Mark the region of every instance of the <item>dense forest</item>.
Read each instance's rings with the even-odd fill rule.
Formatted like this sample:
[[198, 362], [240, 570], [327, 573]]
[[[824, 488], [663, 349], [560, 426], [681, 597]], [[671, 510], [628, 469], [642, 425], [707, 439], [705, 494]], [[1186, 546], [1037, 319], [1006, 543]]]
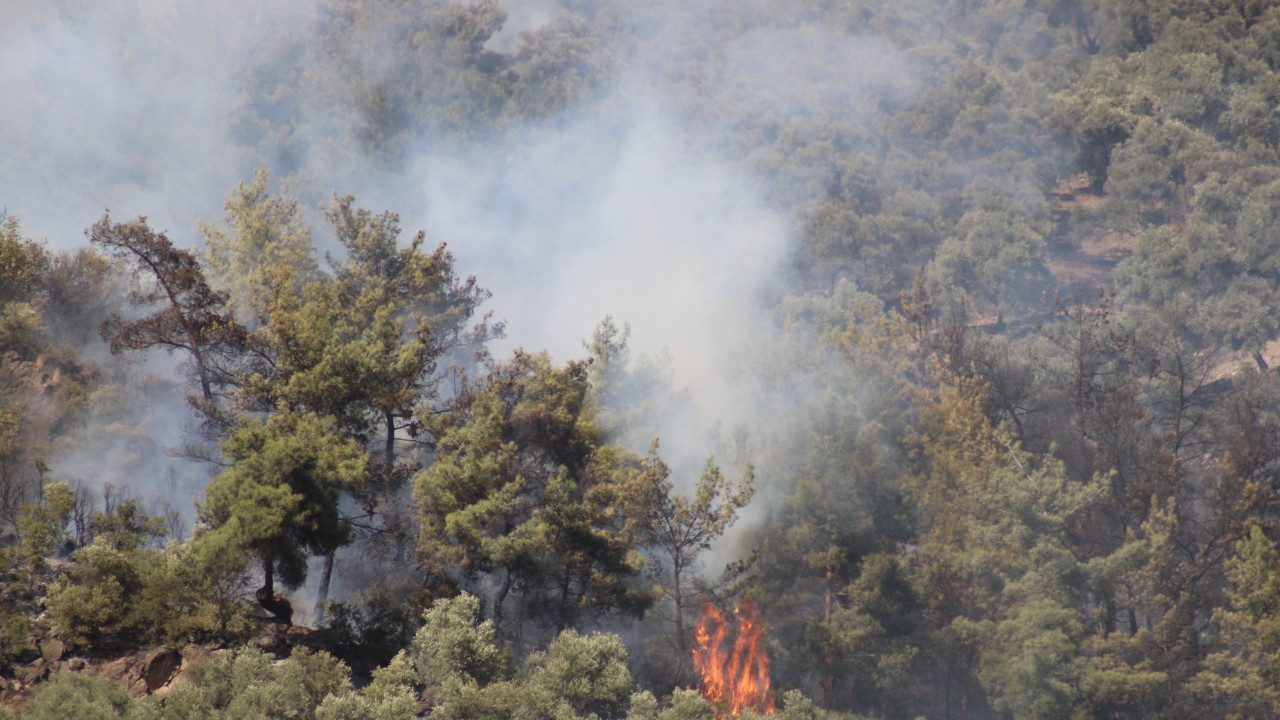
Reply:
[[1280, 260], [1280, 3], [1249, 0], [310, 0], [274, 4], [21, 0], [0, 33], [7, 101], [0, 120], [0, 718], [640, 719], [1212, 719], [1280, 717]]

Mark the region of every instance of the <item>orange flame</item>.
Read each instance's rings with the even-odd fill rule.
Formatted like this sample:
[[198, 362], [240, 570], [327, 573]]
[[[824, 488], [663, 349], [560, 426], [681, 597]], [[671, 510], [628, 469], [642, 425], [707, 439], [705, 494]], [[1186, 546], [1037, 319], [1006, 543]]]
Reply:
[[747, 707], [759, 708], [765, 715], [774, 713], [775, 703], [770, 691], [769, 659], [761, 641], [764, 623], [754, 605], [747, 601], [739, 602], [734, 611], [737, 621], [737, 636], [730, 651], [726, 652], [725, 643], [730, 627], [722, 614], [704, 598], [702, 616], [695, 630], [694, 667], [700, 678], [702, 695], [716, 707], [716, 720], [723, 720], [727, 713], [735, 718]]

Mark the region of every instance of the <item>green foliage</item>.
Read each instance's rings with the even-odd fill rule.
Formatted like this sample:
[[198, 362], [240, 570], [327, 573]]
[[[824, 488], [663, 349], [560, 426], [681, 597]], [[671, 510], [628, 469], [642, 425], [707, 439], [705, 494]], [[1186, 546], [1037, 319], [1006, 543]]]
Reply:
[[[761, 461], [771, 485], [785, 493], [764, 525], [747, 584], [768, 619], [768, 636], [797, 639], [770, 645], [775, 682], [818, 682], [826, 708], [873, 709], [893, 715], [898, 708], [918, 707], [915, 680], [926, 670], [912, 664], [920, 640], [914, 636], [920, 609], [913, 590], [903, 590], [906, 561], [882, 562], [913, 535], [907, 524], [916, 508], [902, 499], [904, 462], [893, 439], [915, 410], [906, 358], [911, 356], [896, 318], [885, 315], [880, 300], [843, 281], [830, 298], [792, 297], [778, 309], [783, 332], [775, 339], [780, 347], [765, 354], [776, 357], [765, 378], [770, 414], [786, 419], [779, 441]], [[877, 392], [865, 392], [871, 382]]]
[[901, 708], [913, 690], [913, 672], [919, 663], [921, 650], [915, 635], [919, 631], [921, 606], [905, 569], [897, 558], [885, 553], [874, 553], [862, 559], [857, 578], [837, 595], [833, 593], [830, 614], [806, 625], [800, 652], [821, 661], [812, 663], [824, 670], [828, 696], [835, 694], [835, 677], [849, 678], [850, 695], [864, 699], [858, 706], [892, 710]]
[[228, 196], [225, 205], [225, 228], [202, 224], [200, 230], [206, 248], [202, 258], [207, 264], [211, 283], [228, 293], [230, 306], [239, 322], [248, 326], [254, 324], [265, 311], [272, 275], [282, 268], [289, 268], [288, 290], [298, 296], [306, 285], [320, 279], [319, 269], [313, 256], [310, 230], [300, 217], [296, 201], [283, 194], [273, 196], [267, 192], [268, 176], [266, 169], [259, 169], [250, 183], [241, 182]]
[[298, 648], [283, 662], [273, 663], [272, 658], [254, 649], [248, 648], [217, 655], [192, 668], [187, 674], [188, 680], [179, 684], [161, 700], [150, 700], [137, 712], [140, 718], [162, 720], [316, 720], [326, 698], [346, 696], [350, 691], [349, 670], [342, 662], [325, 653]]
[[[261, 357], [251, 358], [241, 373], [240, 401], [248, 407], [270, 413], [284, 406], [296, 413], [313, 412], [336, 419], [341, 432], [365, 443], [381, 435], [383, 472], [380, 483], [347, 488], [370, 509], [378, 504], [378, 492], [392, 492], [409, 471], [396, 471], [396, 439], [419, 432], [411, 417], [417, 408], [439, 405], [438, 386], [450, 373], [449, 361], [461, 360], [466, 351], [479, 351], [490, 337], [500, 332], [500, 326], [489, 327], [485, 319], [472, 324], [474, 316], [488, 295], [472, 278], [459, 279], [453, 271], [453, 257], [442, 244], [430, 253], [421, 247], [425, 236], [420, 232], [405, 248], [399, 248], [400, 220], [393, 212], [378, 214], [356, 207], [350, 195], [337, 198], [326, 214], [347, 257], [329, 260], [335, 277], [318, 277], [315, 269], [303, 262], [254, 265], [255, 303], [262, 326], [250, 338]], [[291, 210], [287, 217], [254, 220], [269, 225], [260, 231], [297, 235]], [[304, 241], [280, 239], [280, 252], [301, 252], [287, 249]], [[249, 252], [243, 263], [256, 262], [256, 253]], [[259, 194], [264, 177], [252, 189]]]
[[1280, 185], [1273, 170], [1256, 169], [1231, 177], [1212, 172], [1195, 187], [1185, 230], [1177, 234], [1166, 228], [1152, 229], [1140, 235], [1134, 254], [1119, 269], [1136, 308], [1186, 314], [1189, 328], [1199, 339], [1197, 344], [1212, 345], [1219, 342], [1235, 349], [1257, 350], [1276, 336], [1278, 326], [1268, 309], [1276, 300], [1271, 284], [1277, 273], [1274, 257], [1278, 239], [1274, 230], [1274, 201]]
[[1212, 139], [1176, 121], [1160, 123], [1150, 119], [1144, 119], [1136, 125], [1130, 138], [1117, 148], [1111, 161], [1106, 188], [1109, 206], [1119, 225], [1137, 223], [1139, 227], [1150, 224], [1163, 225], [1182, 218], [1188, 209], [1191, 190], [1204, 179], [1212, 166], [1214, 150]]
[[416, 699], [412, 689], [417, 679], [413, 664], [402, 650], [391, 661], [387, 666], [374, 671], [371, 683], [358, 693], [351, 692], [329, 695], [316, 710], [316, 720], [403, 720], [416, 717]]
[[[129, 498], [114, 503], [104, 511], [93, 510], [89, 518], [89, 533], [96, 538], [102, 538], [105, 544], [117, 550], [133, 550], [147, 544], [151, 541], [163, 538], [167, 533], [164, 518], [148, 516], [141, 508], [137, 500]], [[109, 495], [111, 489], [108, 484], [106, 491]]]
[[153, 703], [152, 714], [156, 717], [168, 717], [184, 720], [200, 718], [253, 718], [266, 717], [266, 713], [254, 705], [264, 699], [260, 688], [269, 684], [274, 674], [271, 658], [257, 649], [245, 648], [214, 656], [191, 668], [186, 682], [180, 684], [161, 702]]
[[13, 301], [24, 302], [32, 300], [44, 283], [49, 261], [48, 255], [41, 245], [21, 237], [20, 223], [17, 218], [0, 212], [0, 278], [4, 279], [0, 286], [0, 304], [6, 304]]
[[279, 708], [274, 714], [283, 717], [313, 718], [315, 710], [327, 695], [342, 693], [350, 688], [349, 669], [339, 660], [324, 652], [314, 652], [301, 648], [295, 648], [287, 662], [280, 665], [275, 672], [276, 687], [265, 689], [262, 695], [265, 705], [274, 705]]
[[355, 299], [344, 295], [338, 285], [330, 282], [309, 284], [300, 299], [287, 287], [292, 281], [292, 270], [279, 265], [281, 277], [272, 282], [273, 293], [266, 302], [269, 322], [255, 333], [255, 340], [267, 354], [268, 360], [254, 363], [244, 375], [241, 399], [247, 406], [270, 413], [282, 407], [298, 413], [312, 412], [335, 418], [345, 434], [361, 435], [367, 432], [368, 416], [377, 394], [402, 390], [403, 385], [387, 386], [406, 358], [399, 354], [401, 329], [384, 297]]
[[39, 311], [31, 304], [19, 302], [8, 302], [0, 306], [0, 346], [15, 351], [24, 357], [33, 358], [45, 352], [49, 347], [46, 329]]
[[438, 385], [447, 374], [440, 365], [447, 360], [459, 361], [466, 351], [481, 351], [486, 340], [501, 333], [501, 324], [490, 328], [486, 317], [472, 325], [479, 307], [490, 295], [471, 277], [463, 279], [455, 274], [453, 256], [442, 243], [430, 252], [422, 247], [426, 235], [420, 231], [405, 248], [399, 248], [400, 218], [390, 211], [377, 215], [355, 206], [353, 196], [337, 197], [326, 214], [348, 256], [341, 263], [330, 258], [337, 277], [337, 298], [359, 327], [374, 322], [363, 338], [363, 351], [375, 360], [366, 389], [367, 402], [386, 422], [386, 464], [392, 464], [394, 434], [398, 421], [410, 419], [418, 405], [438, 403]]
[[44, 488], [42, 502], [29, 503], [20, 508], [17, 520], [17, 529], [19, 542], [18, 555], [24, 561], [27, 572], [32, 577], [44, 568], [46, 558], [55, 552], [64, 538], [66, 528], [70, 520], [74, 502], [74, 490], [65, 482], [48, 483]]
[[22, 653], [30, 630], [30, 622], [20, 614], [11, 613], [5, 610], [0, 610], [0, 668], [7, 672], [11, 671], [14, 664]]
[[531, 656], [525, 664], [526, 684], [545, 690], [549, 695], [566, 701], [575, 715], [580, 717], [593, 715], [602, 718], [620, 718], [626, 715], [631, 696], [632, 682], [626, 663], [626, 651], [619, 637], [612, 635], [597, 635], [583, 636], [572, 630], [566, 630], [554, 639], [545, 652]]
[[65, 720], [69, 718], [88, 720], [114, 720], [133, 717], [130, 712], [133, 699], [111, 679], [75, 674], [59, 676], [39, 686], [28, 702], [23, 705], [21, 717], [27, 720]]
[[712, 706], [696, 690], [677, 688], [672, 694], [669, 706], [657, 714], [658, 720], [712, 720], [714, 714]]
[[53, 621], [63, 637], [74, 646], [108, 652], [121, 649], [122, 643], [145, 639], [138, 634], [155, 629], [154, 619], [140, 612], [142, 603], [137, 603], [135, 597], [143, 587], [141, 572], [134, 557], [104, 543], [96, 543], [76, 551], [72, 572], [61, 578], [50, 591], [46, 601]]
[[677, 411], [683, 395], [672, 388], [670, 357], [642, 357], [633, 361], [629, 345], [630, 327], [626, 324], [620, 329], [611, 317], [606, 317], [596, 328], [589, 342], [583, 343], [591, 362], [588, 367], [590, 386], [589, 401], [593, 404], [596, 422], [605, 435], [624, 447], [640, 449], [651, 442], [664, 418]]
[[443, 702], [433, 715], [444, 720], [514, 720], [519, 717], [531, 720], [572, 720], [574, 716], [566, 704], [548, 693], [541, 687], [524, 685], [513, 681], [502, 681], [482, 687], [471, 685], [457, 686], [443, 696]]
[[249, 626], [247, 609], [235, 593], [238, 584], [228, 570], [201, 564], [190, 546], [176, 545], [159, 551], [132, 545], [119, 545], [102, 535], [91, 544], [74, 552], [68, 571], [51, 586], [45, 600], [51, 624], [67, 643], [92, 653], [105, 654], [161, 642], [178, 644], [211, 639], [232, 639], [242, 636]]
[[670, 470], [658, 455], [655, 440], [644, 465], [644, 482], [650, 485], [648, 492], [652, 494], [645, 504], [644, 511], [649, 513], [648, 524], [643, 533], [647, 544], [666, 557], [656, 560], [650, 572], [658, 581], [668, 599], [674, 603], [676, 615], [677, 648], [683, 653], [687, 645], [685, 613], [693, 603], [692, 574], [698, 570], [697, 559], [734, 524], [739, 512], [749, 503], [754, 493], [752, 468], [748, 466], [743, 478], [735, 484], [728, 480], [710, 457], [690, 496], [675, 491], [669, 478]]
[[[633, 707], [632, 682], [627, 666], [626, 651], [619, 637], [611, 635], [583, 636], [570, 629], [562, 633], [542, 652], [534, 653], [516, 673], [506, 650], [498, 645], [492, 621], [480, 621], [479, 599], [465, 594], [450, 600], [440, 600], [426, 613], [408, 658], [399, 655], [388, 668], [376, 674], [374, 681], [364, 692], [364, 698], [343, 698], [343, 708], [370, 707], [377, 703], [398, 702], [414, 679], [426, 685], [436, 704], [432, 717], [451, 718], [542, 718], [562, 720], [573, 718], [624, 718]], [[657, 706], [651, 695], [640, 701], [639, 712], [657, 713]]]
[[1083, 634], [1083, 628], [1074, 609], [1049, 599], [1031, 601], [1017, 608], [1012, 616], [995, 623], [989, 630], [991, 647], [983, 655], [978, 676], [993, 698], [993, 706], [1018, 718], [1079, 718], [1080, 685], [1091, 669], [1088, 661], [1078, 656], [1078, 644]]
[[639, 468], [615, 448], [605, 445], [589, 411], [587, 374], [581, 363], [555, 369], [546, 356], [518, 353], [510, 363], [491, 367], [485, 379], [469, 392], [452, 417], [439, 421], [435, 462], [415, 479], [414, 496], [419, 505], [422, 549], [433, 572], [456, 566], [471, 574], [495, 573], [500, 584], [494, 600], [495, 616], [500, 617], [509, 591], [518, 592], [525, 613], [564, 628], [583, 613], [638, 612], [650, 598], [627, 582], [638, 575], [643, 561], [635, 549], [644, 516], [627, 510], [643, 499]]
[[927, 464], [918, 501], [925, 532], [916, 563], [925, 615], [940, 624], [934, 642], [957, 654], [973, 653], [977, 660], [976, 676], [993, 708], [1026, 718], [1072, 717], [1083, 698], [1079, 690], [1093, 667], [1076, 653], [1084, 631], [1076, 611], [1080, 564], [1071, 552], [1069, 531], [1072, 520], [1089, 510], [1102, 496], [1102, 483], [1080, 484], [1068, 482], [1061, 464], [1046, 459], [1040, 465], [991, 426], [979, 408], [985, 389], [980, 383], [942, 371], [938, 396], [925, 412], [927, 432], [921, 439]]
[[946, 240], [940, 245], [928, 274], [929, 280], [942, 287], [961, 289], [984, 303], [993, 303], [1002, 308], [1020, 307], [1035, 299], [1042, 290], [1048, 275], [1043, 263], [1046, 247], [1044, 236], [1033, 222], [1004, 210], [974, 210], [965, 214], [956, 225], [957, 235]]
[[1214, 619], [1221, 633], [1216, 644], [1218, 649], [1207, 658], [1204, 669], [1191, 681], [1192, 690], [1206, 702], [1222, 706], [1230, 720], [1280, 715], [1280, 691], [1277, 682], [1280, 672], [1280, 553], [1261, 528], [1255, 525], [1236, 545], [1234, 554], [1227, 566], [1229, 605], [1216, 609]]
[[300, 415], [285, 412], [264, 422], [246, 421], [223, 444], [223, 452], [231, 465], [210, 483], [200, 510], [210, 528], [194, 540], [203, 563], [244, 566], [252, 556], [262, 560], [270, 588], [272, 572], [278, 571], [286, 587], [297, 587], [306, 576], [306, 554], [324, 555], [349, 541], [350, 529], [340, 516], [337, 505], [340, 490], [360, 484], [366, 471], [366, 456], [355, 442], [337, 435], [333, 423], [312, 414]]
[[425, 615], [423, 626], [414, 637], [411, 656], [422, 683], [430, 685], [453, 683], [483, 685], [510, 677], [512, 671], [510, 655], [498, 643], [493, 622], [488, 620], [481, 621], [480, 601], [475, 596], [464, 594], [456, 598], [439, 600]]
[[1088, 177], [1095, 188], [1102, 188], [1108, 177], [1111, 156], [1114, 149], [1128, 138], [1137, 122], [1140, 114], [1152, 104], [1152, 98], [1139, 88], [1131, 87], [1125, 80], [1116, 65], [1110, 62], [1098, 62], [1093, 65], [1073, 92], [1059, 94], [1057, 124], [1070, 136], [1076, 148], [1076, 164]]
[[551, 117], [594, 98], [603, 90], [622, 64], [621, 59], [605, 34], [579, 17], [565, 13], [524, 36], [512, 60], [513, 82], [504, 112], [510, 116], [538, 118]]
[[778, 711], [769, 715], [759, 715], [751, 709], [746, 709], [741, 716], [746, 720], [751, 720], [755, 718], [768, 717], [778, 720], [857, 720], [858, 716], [844, 713], [838, 713], [820, 708], [811, 700], [798, 690], [789, 690], [781, 695]]
[[649, 690], [642, 690], [631, 695], [629, 707], [625, 720], [657, 720], [659, 711], [659, 702]]
[[406, 692], [396, 696], [375, 700], [369, 700], [363, 694], [351, 693], [340, 695], [332, 695], [326, 698], [316, 710], [316, 720], [410, 720], [417, 717], [415, 710], [415, 702], [411, 694]]

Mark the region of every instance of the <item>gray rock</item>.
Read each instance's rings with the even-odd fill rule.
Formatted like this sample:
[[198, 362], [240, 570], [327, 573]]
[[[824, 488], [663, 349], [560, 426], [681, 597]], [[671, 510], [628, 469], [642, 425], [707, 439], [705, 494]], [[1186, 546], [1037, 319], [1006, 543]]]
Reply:
[[39, 643], [39, 649], [43, 659], [47, 662], [52, 663], [61, 660], [66, 647], [63, 642], [55, 638], [46, 638]]
[[39, 658], [32, 663], [20, 667], [15, 670], [15, 677], [24, 685], [28, 686], [32, 685], [44, 677], [48, 673], [48, 668], [47, 664], [43, 658]]

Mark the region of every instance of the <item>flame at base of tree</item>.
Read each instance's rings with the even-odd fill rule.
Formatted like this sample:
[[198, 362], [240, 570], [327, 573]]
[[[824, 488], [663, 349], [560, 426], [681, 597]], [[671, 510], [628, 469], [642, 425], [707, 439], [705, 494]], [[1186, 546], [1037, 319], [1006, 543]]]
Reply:
[[696, 628], [693, 655], [694, 668], [700, 677], [701, 693], [716, 709], [717, 720], [722, 720], [727, 714], [736, 718], [744, 708], [753, 708], [771, 715], [776, 708], [770, 689], [770, 661], [761, 641], [765, 622], [751, 602], [743, 601], [738, 603], [733, 613], [736, 619], [736, 637], [729, 643], [730, 624], [721, 613], [704, 598], [702, 616]]

